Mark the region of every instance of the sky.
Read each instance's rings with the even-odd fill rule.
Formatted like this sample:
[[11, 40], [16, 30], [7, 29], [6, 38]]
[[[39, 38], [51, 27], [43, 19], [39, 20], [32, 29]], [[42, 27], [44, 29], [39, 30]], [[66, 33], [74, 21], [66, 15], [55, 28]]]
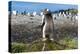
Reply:
[[[46, 8], [50, 9], [52, 11], [57, 11], [63, 9], [64, 10], [69, 9], [73, 9], [71, 8], [76, 9], [78, 9], [78, 6], [76, 5], [66, 4], [62, 4], [48, 3], [41, 3], [37, 2], [39, 3], [35, 2], [25, 2], [15, 1], [11, 1], [10, 0], [9, 5], [8, 8], [9, 6], [9, 11], [15, 11], [22, 12], [26, 11], [27, 12], [31, 12], [31, 13], [35, 11], [38, 12], [42, 12], [40, 11]], [[10, 3], [11, 2], [11, 5]], [[10, 9], [10, 7], [11, 7], [11, 8]]]

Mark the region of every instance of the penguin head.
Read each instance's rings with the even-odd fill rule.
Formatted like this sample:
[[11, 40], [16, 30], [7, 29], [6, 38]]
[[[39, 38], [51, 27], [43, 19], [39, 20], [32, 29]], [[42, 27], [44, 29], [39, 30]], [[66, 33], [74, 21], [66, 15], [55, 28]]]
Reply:
[[43, 14], [45, 14], [43, 15], [51, 13], [49, 9], [48, 10], [47, 8], [43, 10]]

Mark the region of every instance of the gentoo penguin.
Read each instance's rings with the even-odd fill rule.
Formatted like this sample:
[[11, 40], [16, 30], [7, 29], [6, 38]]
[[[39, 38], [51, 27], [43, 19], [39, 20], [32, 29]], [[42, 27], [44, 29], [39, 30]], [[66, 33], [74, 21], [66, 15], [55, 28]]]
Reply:
[[50, 40], [54, 40], [53, 37], [53, 32], [54, 34], [53, 29], [54, 31], [53, 27], [54, 29], [54, 24], [52, 14], [50, 10], [49, 9], [45, 9], [43, 12], [42, 23], [42, 30], [43, 36], [42, 34], [43, 38], [43, 42], [44, 41], [48, 39]]

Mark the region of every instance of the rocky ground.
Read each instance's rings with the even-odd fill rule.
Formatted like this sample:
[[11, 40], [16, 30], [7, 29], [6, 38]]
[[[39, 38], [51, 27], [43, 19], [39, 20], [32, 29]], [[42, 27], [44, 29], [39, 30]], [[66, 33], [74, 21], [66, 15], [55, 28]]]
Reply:
[[[41, 51], [41, 49], [37, 47], [41, 47], [37, 44], [39, 44], [43, 45], [42, 41], [40, 41], [36, 43], [35, 42], [32, 46], [31, 43], [32, 43], [37, 40], [37, 41], [41, 39], [42, 38], [41, 25], [41, 20], [42, 22], [41, 16], [29, 17], [31, 16], [23, 15], [16, 15], [18, 16], [12, 15], [11, 18], [11, 40], [13, 44], [14, 42], [19, 43], [30, 44], [30, 47], [33, 47], [30, 49], [33, 49], [28, 51]], [[63, 50], [64, 49], [74, 49], [78, 48], [78, 43], [77, 45], [78, 39], [77, 41], [78, 37], [78, 22], [77, 24], [78, 21], [77, 20], [73, 21], [72, 21], [69, 19], [65, 19], [61, 18], [63, 19], [53, 19], [54, 21], [54, 28], [55, 30], [54, 31], [55, 39], [58, 43], [69, 46], [70, 47], [63, 48], [64, 46], [60, 46], [57, 44], [55, 43], [54, 45], [54, 42], [50, 43], [52, 45], [47, 49], [52, 50], [57, 50], [62, 49], [60, 47], [62, 47]], [[55, 46], [59, 47], [59, 48], [54, 48]], [[13, 45], [12, 47], [14, 48]]]

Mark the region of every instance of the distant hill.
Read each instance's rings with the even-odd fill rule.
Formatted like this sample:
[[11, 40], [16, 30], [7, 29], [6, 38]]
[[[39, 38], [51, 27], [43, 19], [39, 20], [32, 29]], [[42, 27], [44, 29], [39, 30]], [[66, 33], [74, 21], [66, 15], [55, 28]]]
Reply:
[[57, 11], [52, 12], [55, 13], [57, 13], [62, 12], [60, 13], [64, 12], [64, 13], [68, 12], [69, 14], [69, 12], [73, 14], [77, 14], [78, 12], [78, 10], [76, 9], [69, 9], [63, 10], [64, 9]]

